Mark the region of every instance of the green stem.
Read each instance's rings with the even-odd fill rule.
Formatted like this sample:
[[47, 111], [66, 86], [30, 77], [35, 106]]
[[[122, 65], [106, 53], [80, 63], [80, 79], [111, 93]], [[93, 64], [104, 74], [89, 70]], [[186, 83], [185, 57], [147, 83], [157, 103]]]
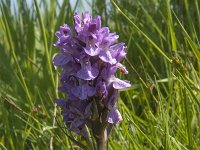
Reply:
[[107, 131], [108, 130], [104, 129], [102, 131], [101, 130], [99, 134], [97, 138], [96, 136], [97, 150], [106, 150], [107, 138]]
[[94, 114], [95, 112], [96, 114], [94, 118], [93, 116], [92, 130], [94, 137], [95, 137], [97, 150], [106, 150], [107, 140], [108, 140], [107, 135], [107, 129], [108, 123], [107, 121], [108, 109], [103, 106], [102, 108], [102, 106], [99, 102], [94, 100], [93, 103], [93, 108], [96, 108], [92, 110]]

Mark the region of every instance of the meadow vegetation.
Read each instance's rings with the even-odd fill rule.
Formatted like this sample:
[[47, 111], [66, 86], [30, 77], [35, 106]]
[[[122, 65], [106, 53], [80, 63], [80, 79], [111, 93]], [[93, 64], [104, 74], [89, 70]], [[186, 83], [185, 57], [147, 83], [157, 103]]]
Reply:
[[[119, 36], [118, 42], [125, 42], [127, 46], [127, 59], [123, 62], [127, 67], [129, 71], [128, 75], [117, 74], [122, 78], [131, 81], [132, 87], [124, 91], [120, 91], [119, 104], [119, 109], [124, 119], [113, 129], [107, 146], [109, 150], [113, 150], [124, 149], [122, 150], [175, 149], [183, 150], [192, 149], [200, 149], [200, 42], [200, 0], [115, 0], [111, 1], [103, 0], [94, 0], [92, 1], [87, 1], [93, 16], [98, 15], [102, 16], [102, 22], [103, 26], [109, 26], [112, 32], [116, 32]], [[72, 138], [85, 144], [81, 138], [63, 128], [62, 119], [58, 108], [54, 121], [55, 109], [55, 99], [64, 96], [56, 90], [59, 85], [59, 72], [52, 64], [52, 56], [60, 50], [52, 46], [56, 39], [54, 33], [58, 30], [60, 25], [66, 23], [72, 26], [73, 22], [73, 13], [84, 9], [83, 1], [77, 0], [73, 8], [68, 0], [61, 1], [57, 0], [44, 1], [46, 0], [18, 0], [13, 5], [13, 1], [1, 0], [0, 5], [0, 116], [0, 149], [7, 149], [11, 150], [18, 149], [49, 149], [51, 145], [56, 149], [79, 149], [75, 141], [69, 140]]]

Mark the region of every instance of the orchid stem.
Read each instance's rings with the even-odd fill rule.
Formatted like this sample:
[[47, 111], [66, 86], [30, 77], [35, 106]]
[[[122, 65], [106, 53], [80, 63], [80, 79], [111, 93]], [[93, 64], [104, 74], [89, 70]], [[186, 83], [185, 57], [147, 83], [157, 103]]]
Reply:
[[107, 138], [107, 131], [108, 130], [104, 129], [100, 132], [100, 134], [96, 139], [97, 146], [97, 150], [106, 150]]

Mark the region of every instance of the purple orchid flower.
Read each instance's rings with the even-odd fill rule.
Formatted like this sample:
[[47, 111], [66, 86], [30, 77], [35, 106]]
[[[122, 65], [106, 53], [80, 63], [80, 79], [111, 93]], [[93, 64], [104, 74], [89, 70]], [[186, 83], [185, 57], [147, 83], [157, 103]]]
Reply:
[[[60, 51], [53, 59], [53, 63], [55, 66], [62, 67], [62, 71], [60, 75], [61, 86], [58, 88], [67, 95], [66, 99], [57, 100], [56, 102], [59, 107], [61, 107], [61, 113], [63, 117], [63, 122], [65, 122], [67, 129], [75, 132], [85, 137], [86, 131], [84, 130], [85, 124], [93, 130], [97, 127], [94, 127], [95, 122], [99, 122], [100, 125], [106, 122], [111, 124], [115, 124], [123, 119], [117, 107], [118, 90], [127, 88], [131, 86], [130, 82], [126, 80], [122, 80], [114, 76], [117, 70], [119, 70], [125, 74], [129, 74], [125, 67], [120, 62], [126, 55], [126, 48], [124, 43], [115, 44], [119, 36], [115, 33], [111, 33], [108, 27], [101, 27], [101, 17], [97, 15], [94, 19], [87, 11], [81, 16], [76, 13], [74, 15], [74, 28], [72, 29], [66, 24], [60, 27], [60, 30], [55, 33], [58, 39], [54, 46], [59, 47]], [[97, 118], [94, 117], [94, 104], [96, 105], [98, 114]], [[102, 114], [107, 114], [103, 121], [102, 119]]]

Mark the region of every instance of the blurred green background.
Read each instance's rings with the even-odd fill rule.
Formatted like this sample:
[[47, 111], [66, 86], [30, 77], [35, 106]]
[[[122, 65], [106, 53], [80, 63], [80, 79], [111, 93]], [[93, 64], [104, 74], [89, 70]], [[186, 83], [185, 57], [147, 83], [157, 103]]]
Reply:
[[[55, 31], [59, 30], [59, 26], [65, 23], [73, 26], [73, 14], [75, 10], [81, 13], [88, 9], [93, 16], [98, 15], [102, 16], [102, 22], [103, 26], [108, 26], [112, 32], [116, 32], [120, 37], [118, 42], [125, 42], [127, 46], [127, 55], [129, 62], [125, 61], [123, 62], [127, 67], [129, 71], [129, 75], [125, 76], [119, 73], [118, 76], [131, 81], [132, 87], [125, 91], [120, 91], [119, 104], [120, 111], [123, 117], [123, 121], [116, 126], [113, 130], [107, 146], [108, 150], [129, 149], [143, 150], [154, 149], [193, 149], [197, 150], [200, 149], [200, 134], [199, 130], [200, 124], [200, 41], [200, 0], [117, 0], [113, 1], [105, 0], [70, 0], [52, 0], [48, 1], [42, 0], [1, 0], [0, 5], [0, 123], [0, 149], [18, 150], [27, 149], [50, 149], [51, 145], [55, 149], [80, 149], [77, 145], [70, 140], [63, 131], [60, 111], [57, 110], [56, 121], [55, 127], [53, 124], [55, 99], [63, 95], [56, 90], [59, 84], [58, 78], [59, 74], [52, 65], [52, 56], [59, 51], [53, 44], [57, 39], [54, 35]], [[83, 140], [72, 133], [66, 131], [68, 135], [85, 144]]]

